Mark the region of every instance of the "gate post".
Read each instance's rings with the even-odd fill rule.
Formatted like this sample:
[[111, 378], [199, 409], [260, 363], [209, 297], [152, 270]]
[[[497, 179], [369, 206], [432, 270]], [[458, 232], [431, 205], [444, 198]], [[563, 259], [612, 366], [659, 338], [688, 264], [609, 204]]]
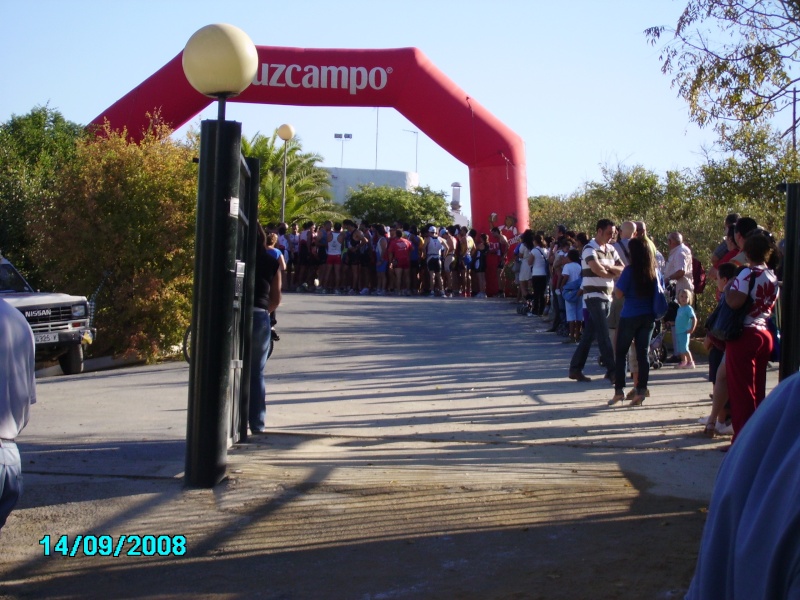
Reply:
[[196, 236], [192, 331], [187, 428], [186, 480], [189, 485], [200, 487], [213, 487], [225, 477], [230, 404], [229, 399], [235, 276], [236, 232], [239, 210], [239, 170], [241, 146], [241, 124], [234, 121], [202, 121]]
[[783, 281], [780, 294], [781, 310], [781, 354], [778, 379], [782, 380], [797, 372], [800, 367], [800, 317], [797, 313], [797, 308], [800, 303], [800, 183], [782, 184], [779, 188], [787, 193], [785, 231], [784, 239], [785, 243], [783, 262]]

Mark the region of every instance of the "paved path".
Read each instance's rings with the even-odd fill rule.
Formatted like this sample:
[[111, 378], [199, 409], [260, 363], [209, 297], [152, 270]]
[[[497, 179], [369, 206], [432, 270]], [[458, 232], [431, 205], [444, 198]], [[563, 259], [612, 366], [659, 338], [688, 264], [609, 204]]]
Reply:
[[[707, 411], [709, 386], [701, 368], [690, 372], [665, 368], [651, 372], [651, 396], [642, 407], [610, 409], [605, 404], [611, 394], [596, 366], [585, 369], [597, 381], [582, 385], [565, 378], [572, 346], [565, 345], [537, 318], [518, 317], [509, 301], [288, 295], [278, 313], [281, 339], [269, 364], [269, 434], [233, 448], [229, 454], [229, 479], [213, 491], [183, 488], [188, 366], [181, 362], [41, 379], [32, 419], [20, 440], [27, 493], [1, 534], [0, 598], [80, 597], [349, 598], [437, 597], [486, 597], [478, 580], [465, 584], [473, 570], [462, 553], [475, 535], [471, 557], [487, 551], [481, 564], [489, 573], [479, 582], [515, 580], [503, 552], [532, 555], [529, 549], [515, 549], [505, 537], [521, 529], [546, 536], [536, 544], [540, 550], [563, 534], [563, 527], [581, 521], [594, 528], [629, 522], [632, 534], [644, 524], [673, 518], [689, 531], [689, 547], [697, 545], [703, 505], [707, 503], [726, 440], [706, 440], [696, 419]], [[189, 552], [182, 557], [43, 557], [42, 536], [131, 535], [187, 535]], [[435, 570], [394, 568], [381, 578], [377, 558], [410, 551], [418, 560], [439, 561]], [[681, 569], [651, 584], [663, 595], [688, 584], [692, 559]], [[266, 588], [250, 571], [261, 571], [268, 556], [270, 568], [288, 573]], [[502, 552], [484, 540], [499, 535]], [[566, 580], [565, 597], [579, 598]], [[356, 563], [347, 561], [347, 552], [359, 554]], [[551, 553], [575, 551], [555, 545]], [[324, 585], [312, 576], [325, 572]]]

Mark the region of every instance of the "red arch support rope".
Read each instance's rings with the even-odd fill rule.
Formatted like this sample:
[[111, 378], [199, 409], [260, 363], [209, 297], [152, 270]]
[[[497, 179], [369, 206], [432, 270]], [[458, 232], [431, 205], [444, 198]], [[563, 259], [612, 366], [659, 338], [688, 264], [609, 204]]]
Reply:
[[[354, 50], [350, 49], [311, 49], [258, 46], [259, 69], [253, 84], [231, 102], [310, 106], [340, 106], [393, 107], [444, 149], [469, 168], [472, 222], [479, 231], [487, 231], [491, 212], [498, 213], [498, 225], [509, 215], [516, 216], [520, 229], [527, 228], [528, 214], [524, 145], [523, 140], [439, 70], [422, 52], [415, 48]], [[94, 119], [92, 124], [102, 125], [106, 118], [114, 129], [126, 128], [131, 138], [138, 139], [149, 124], [147, 113], [160, 112], [161, 119], [175, 128], [180, 127], [214, 101], [193, 89], [184, 76], [181, 53], [158, 71]]]

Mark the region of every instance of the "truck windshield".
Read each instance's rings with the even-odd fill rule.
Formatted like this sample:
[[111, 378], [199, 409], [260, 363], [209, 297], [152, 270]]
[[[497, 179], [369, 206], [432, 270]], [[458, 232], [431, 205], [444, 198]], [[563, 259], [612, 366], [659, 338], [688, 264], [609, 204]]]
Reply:
[[9, 264], [3, 262], [0, 266], [0, 293], [9, 292], [31, 292], [33, 291], [22, 276]]

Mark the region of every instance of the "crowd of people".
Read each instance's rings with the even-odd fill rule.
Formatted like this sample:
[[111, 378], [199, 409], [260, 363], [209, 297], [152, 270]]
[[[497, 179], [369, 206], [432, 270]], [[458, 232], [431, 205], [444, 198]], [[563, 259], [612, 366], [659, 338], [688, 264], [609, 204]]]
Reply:
[[[725, 219], [725, 239], [715, 251], [707, 274], [678, 231], [668, 234], [666, 257], [658, 250], [642, 221], [625, 221], [618, 226], [609, 219], [599, 219], [593, 236], [558, 226], [551, 235], [530, 229], [520, 233], [512, 216], [498, 227], [493, 213], [488, 235], [463, 227], [426, 224], [422, 227], [396, 222], [391, 225], [352, 221], [279, 225], [267, 235], [280, 260], [284, 291], [342, 294], [485, 298], [489, 296], [515, 296], [520, 314], [546, 319], [550, 331], [565, 336], [564, 343], [576, 345], [567, 376], [579, 382], [592, 381], [583, 372], [592, 345], [597, 342], [606, 379], [615, 388], [609, 406], [626, 401], [637, 407], [651, 394], [648, 385], [652, 336], [663, 329], [671, 332], [672, 349], [665, 361], [681, 369], [696, 369], [689, 339], [700, 325], [695, 308], [695, 296], [703, 291], [706, 276], [717, 284], [717, 295], [735, 309], [747, 301], [751, 306], [742, 338], [727, 343], [708, 335], [704, 342], [709, 352], [709, 377], [713, 387], [711, 415], [703, 421], [705, 435], [736, 434], [764, 397], [766, 370], [773, 343], [769, 327], [780, 286], [774, 269], [778, 254], [773, 237], [750, 218], [732, 214]], [[669, 292], [671, 303], [664, 319], [655, 319], [652, 300], [661, 283]], [[625, 384], [629, 373], [632, 386], [626, 395]]]
[[[729, 341], [717, 339], [709, 330], [703, 342], [709, 353], [709, 378], [713, 385], [711, 415], [701, 418], [705, 435], [733, 434], [734, 439], [764, 398], [768, 365], [774, 348], [774, 316], [779, 290], [779, 250], [772, 235], [750, 218], [732, 214], [726, 218], [725, 239], [714, 252], [708, 274], [677, 231], [667, 237], [668, 254], [664, 258], [648, 235], [645, 222], [625, 221], [618, 228], [611, 220], [601, 219], [591, 240], [585, 233], [568, 231], [560, 225], [549, 240], [540, 232], [524, 231], [517, 255], [521, 314], [542, 317], [553, 324], [548, 331], [562, 334], [567, 344], [577, 344], [567, 372], [570, 379], [580, 382], [592, 381], [583, 373], [592, 345], [597, 341], [605, 377], [615, 389], [609, 407], [628, 400], [631, 406], [641, 405], [650, 394], [648, 387], [652, 341], [656, 329], [671, 331], [672, 353], [665, 361], [680, 369], [696, 369], [689, 341], [700, 324], [694, 307], [695, 293], [702, 293], [706, 277], [717, 284], [717, 300], [735, 309], [748, 305], [742, 335]], [[671, 302], [665, 316], [657, 320], [654, 310], [654, 297], [662, 288], [668, 291]], [[632, 388], [625, 394], [626, 374], [631, 376]]]
[[476, 230], [452, 225], [443, 227], [430, 223], [420, 227], [398, 222], [391, 225], [345, 220], [341, 223], [324, 222], [318, 225], [308, 221], [301, 226], [282, 224], [271, 229], [270, 234], [275, 236], [274, 246], [283, 254], [284, 291], [344, 295], [379, 295], [485, 298], [498, 292], [489, 289], [491, 282], [503, 277], [503, 268], [510, 241], [500, 227], [493, 227], [490, 233], [479, 234]]

